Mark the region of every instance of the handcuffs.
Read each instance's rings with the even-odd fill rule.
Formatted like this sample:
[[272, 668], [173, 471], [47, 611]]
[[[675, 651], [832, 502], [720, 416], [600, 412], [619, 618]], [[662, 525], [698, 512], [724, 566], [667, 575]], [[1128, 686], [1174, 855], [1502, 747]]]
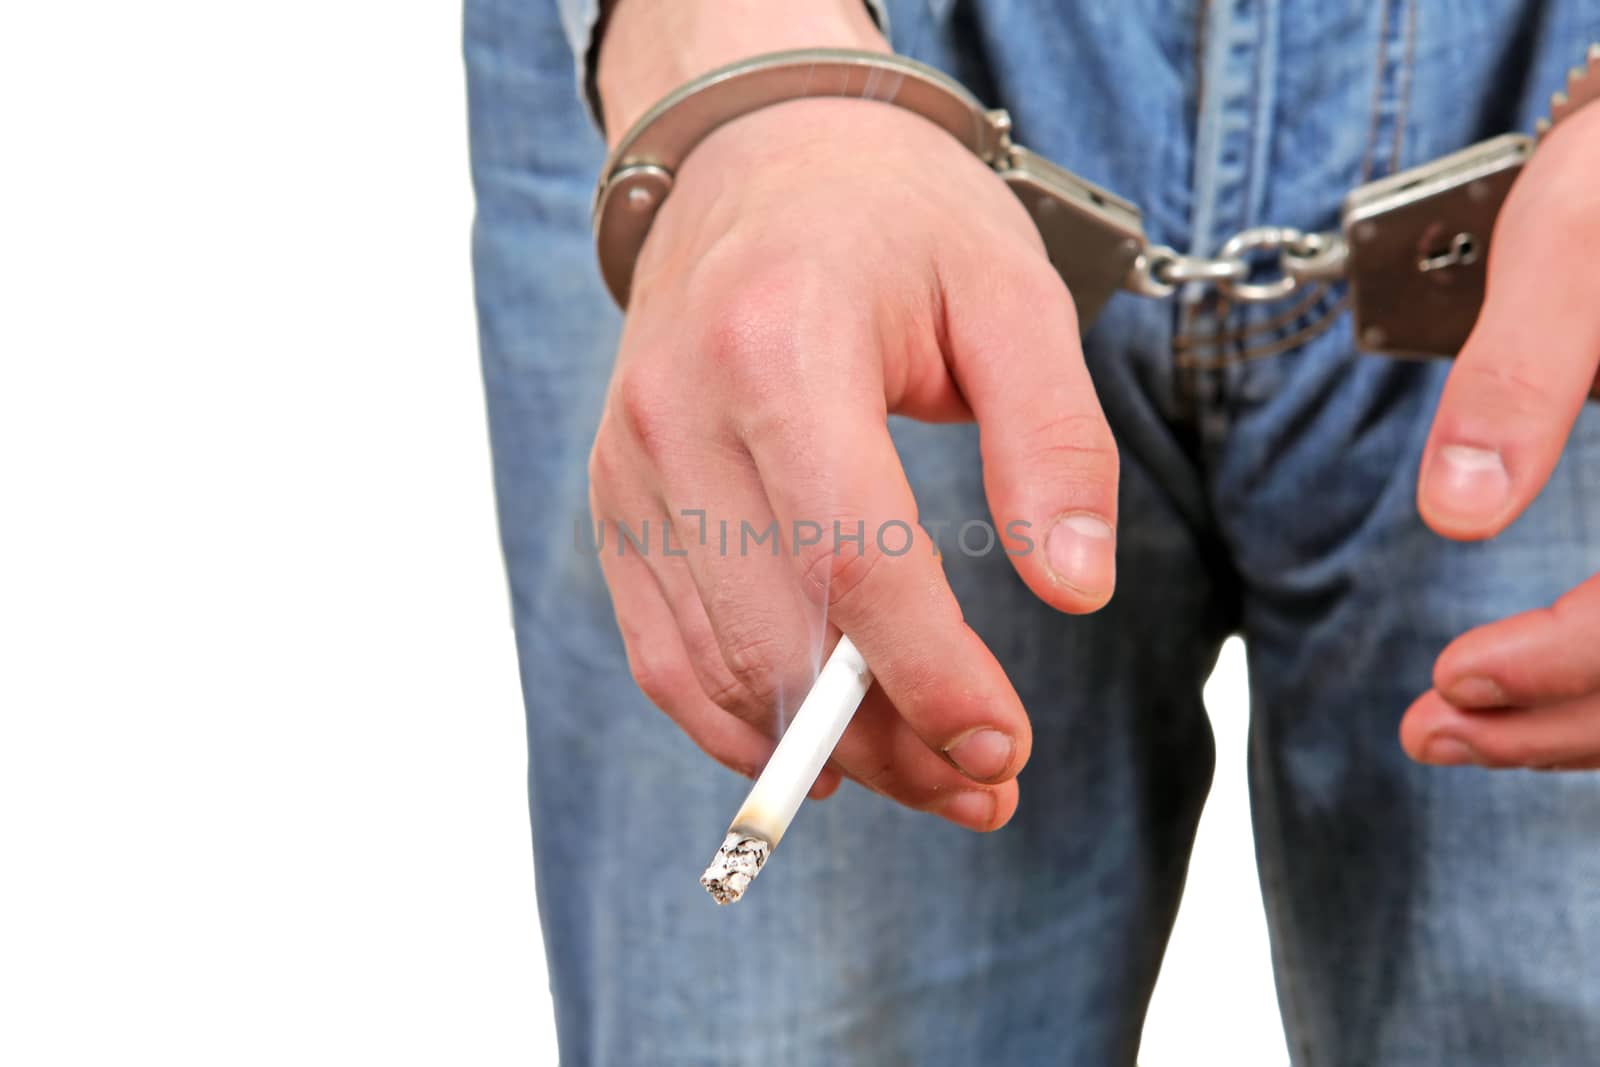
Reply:
[[855, 50], [809, 49], [768, 54], [723, 67], [679, 87], [638, 120], [613, 150], [602, 169], [593, 204], [594, 232], [602, 277], [619, 307], [627, 307], [635, 259], [685, 157], [714, 129], [761, 108], [799, 98], [844, 97], [876, 100], [910, 110], [942, 128], [997, 173], [1024, 205], [1040, 233], [1050, 260], [1072, 294], [1083, 330], [1118, 289], [1162, 299], [1191, 283], [1215, 285], [1236, 302], [1259, 303], [1280, 299], [1307, 282], [1345, 280], [1349, 283], [1355, 342], [1362, 350], [1398, 356], [1454, 356], [1467, 338], [1483, 301], [1489, 246], [1496, 217], [1517, 175], [1546, 131], [1600, 95], [1600, 43], [1589, 47], [1584, 68], [1574, 69], [1533, 136], [1508, 133], [1354, 189], [1343, 201], [1339, 231], [1309, 234], [1285, 227], [1256, 227], [1232, 236], [1213, 257], [1192, 257], [1146, 240], [1138, 207], [1011, 141], [1008, 112], [985, 108], [966, 88], [936, 69], [903, 57]]

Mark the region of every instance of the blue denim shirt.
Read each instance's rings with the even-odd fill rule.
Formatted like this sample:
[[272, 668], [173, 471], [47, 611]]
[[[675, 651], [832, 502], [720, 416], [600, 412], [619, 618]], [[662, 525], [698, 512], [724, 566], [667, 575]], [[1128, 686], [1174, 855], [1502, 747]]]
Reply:
[[[575, 59], [577, 84], [591, 119], [598, 125], [601, 111], [592, 80], [594, 72], [591, 68], [596, 41], [594, 35], [600, 16], [603, 0], [556, 0], [560, 13], [562, 26]], [[883, 0], [863, 0], [886, 37], [889, 32], [888, 14]]]

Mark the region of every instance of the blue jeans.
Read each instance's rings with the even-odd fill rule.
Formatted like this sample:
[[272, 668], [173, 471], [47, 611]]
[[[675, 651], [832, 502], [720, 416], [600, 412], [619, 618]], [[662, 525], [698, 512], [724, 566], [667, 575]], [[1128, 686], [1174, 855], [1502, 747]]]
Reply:
[[[1252, 691], [1251, 780], [1257, 849], [1284, 1020], [1297, 1065], [1431, 1066], [1600, 1064], [1600, 776], [1421, 768], [1401, 755], [1395, 727], [1446, 642], [1469, 627], [1547, 602], [1600, 568], [1600, 411], [1586, 411], [1549, 486], [1525, 518], [1487, 544], [1448, 543], [1422, 526], [1413, 503], [1420, 450], [1448, 365], [1357, 355], [1339, 284], [1264, 309], [1116, 296], [1086, 340], [1087, 356], [1122, 455], [1118, 593], [1100, 614], [1066, 618], [1033, 599], [1000, 555], [946, 554], [947, 573], [972, 623], [1004, 664], [1031, 712], [1036, 736], [1017, 819], [996, 835], [973, 835], [852, 788], [807, 810], [746, 901], [717, 909], [695, 881], [748, 784], [715, 765], [634, 689], [595, 558], [574, 548], [574, 523], [586, 515], [585, 465], [620, 324], [594, 266], [587, 209], [603, 146], [581, 109], [554, 6], [537, 0], [468, 0], [466, 29], [478, 211], [474, 253], [496, 481], [526, 702], [538, 888], [564, 1062], [575, 1064], [1132, 1064], [1214, 763], [1200, 689], [1227, 634], [1245, 635]], [[1527, 130], [1600, 27], [1600, 3], [1579, 0], [1195, 1], [907, 0], [889, 5], [896, 49], [955, 73], [990, 104], [1009, 108], [1022, 142], [1142, 205], [1151, 239], [1201, 253], [1256, 223], [1327, 229], [1352, 185], [1510, 129]], [[894, 428], [925, 517], [985, 515], [974, 429], [904, 423]], [[577, 864], [598, 832], [622, 830], [628, 847]], [[753, 1022], [744, 1059], [721, 1036], [733, 1017]]]

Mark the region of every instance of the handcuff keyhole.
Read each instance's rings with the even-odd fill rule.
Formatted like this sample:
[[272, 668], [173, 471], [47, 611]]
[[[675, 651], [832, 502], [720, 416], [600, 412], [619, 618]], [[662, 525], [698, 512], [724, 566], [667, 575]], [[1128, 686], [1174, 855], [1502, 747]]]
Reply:
[[1424, 273], [1437, 271], [1459, 266], [1468, 266], [1477, 262], [1479, 258], [1478, 243], [1472, 234], [1463, 232], [1455, 234], [1444, 246], [1435, 246], [1431, 251], [1425, 250], [1418, 260], [1418, 270]]

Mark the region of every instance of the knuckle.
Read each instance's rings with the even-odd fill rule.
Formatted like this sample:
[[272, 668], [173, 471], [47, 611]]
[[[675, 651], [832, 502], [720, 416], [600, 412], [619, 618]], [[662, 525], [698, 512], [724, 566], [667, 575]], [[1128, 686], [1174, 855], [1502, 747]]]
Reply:
[[1073, 338], [1078, 334], [1078, 317], [1075, 303], [1065, 282], [1052, 266], [1042, 256], [1038, 268], [1024, 272], [1015, 282], [1014, 295], [1024, 308], [1049, 308], [1057, 315], [1062, 316], [1062, 325], [1071, 329]]
[[883, 554], [865, 549], [849, 552], [839, 551], [825, 540], [823, 544], [810, 549], [802, 561], [802, 586], [808, 598], [832, 611], [850, 612], [871, 596], [869, 592], [879, 584], [872, 579], [883, 558]]
[[746, 703], [762, 707], [770, 707], [780, 688], [778, 677], [779, 666], [776, 640], [753, 627], [734, 629], [725, 635], [722, 645], [723, 659], [734, 682], [741, 690]]
[[706, 698], [719, 707], [762, 729], [766, 728], [770, 710], [757, 675], [753, 657], [747, 660], [745, 669], [755, 684], [750, 684], [732, 668], [729, 655], [716, 637], [707, 632], [702, 639], [694, 642], [688, 653], [694, 673]]
[[724, 667], [718, 668], [706, 669], [703, 684], [705, 694], [712, 703], [764, 730], [769, 724], [763, 721], [766, 709], [764, 705], [754, 700], [744, 682]]
[[699, 632], [686, 632], [684, 636], [688, 663], [706, 698], [723, 709], [743, 715], [746, 703], [743, 685], [732, 676], [726, 665], [713, 635], [708, 630]]
[[983, 328], [993, 330], [1004, 329], [1004, 323], [1020, 316], [1029, 321], [1044, 321], [1060, 337], [1071, 337], [1075, 342], [1079, 335], [1076, 305], [1068, 287], [1038, 244], [1038, 232], [1029, 220], [1029, 243], [1007, 242], [997, 251], [992, 242], [985, 247], [974, 250], [970, 258], [976, 262], [988, 262], [997, 254], [1015, 268], [989, 273], [973, 282], [978, 288], [968, 297], [976, 297], [993, 313], [980, 316], [979, 323]]
[[612, 437], [602, 430], [591, 447], [587, 463], [587, 477], [591, 491], [608, 489], [618, 484], [622, 467], [616, 454], [616, 446]]
[[717, 296], [707, 320], [704, 351], [714, 370], [741, 388], [743, 392], [760, 396], [769, 395], [784, 378], [795, 349], [796, 281], [792, 272], [762, 267]]
[[[1077, 350], [1079, 334], [1077, 313], [1073, 298], [1062, 280], [1047, 263], [1041, 268], [999, 273], [975, 282], [965, 280], [954, 282], [945, 297], [944, 324], [962, 362], [984, 367], [990, 375], [1014, 375], [1014, 344], [998, 343], [1013, 334], [1019, 319], [1036, 325], [1051, 344], [1063, 350], [1049, 353], [1052, 357]], [[1031, 257], [1031, 251], [1019, 250], [1012, 254]]]
[[674, 434], [675, 420], [671, 412], [671, 391], [669, 382], [654, 374], [633, 369], [619, 378], [617, 390], [617, 413], [622, 424], [639, 443], [641, 450], [648, 456], [659, 456], [665, 451]]
[[[1585, 138], [1577, 130], [1587, 122], [1590, 136], [1600, 127], [1600, 117], [1581, 112], [1570, 124], [1561, 123], [1564, 133], [1551, 139], [1546, 157], [1538, 162], [1540, 170], [1536, 184], [1521, 183], [1515, 188], [1496, 227], [1496, 235], [1522, 228], [1530, 232], [1547, 232], [1557, 254], [1566, 253], [1579, 263], [1586, 260], [1600, 231], [1600, 218], [1589, 208], [1592, 178], [1583, 164], [1572, 158], [1573, 152], [1581, 152]], [[1569, 157], [1570, 166], [1559, 163], [1563, 156]], [[1535, 187], [1545, 191], [1545, 196], [1534, 193]]]
[[1020, 447], [1033, 459], [1081, 470], [1090, 475], [1102, 475], [1116, 470], [1119, 460], [1115, 441], [1103, 417], [1088, 413], [1052, 413], [1034, 421], [1020, 436]]
[[1536, 374], [1519, 365], [1472, 360], [1457, 365], [1456, 372], [1466, 389], [1466, 401], [1493, 415], [1497, 421], [1509, 417], [1542, 425], [1549, 421], [1550, 404], [1554, 398], [1551, 385]]
[[640, 690], [654, 705], [670, 713], [683, 691], [685, 678], [676, 660], [662, 644], [649, 639], [637, 641], [631, 651], [629, 662], [631, 676]]

